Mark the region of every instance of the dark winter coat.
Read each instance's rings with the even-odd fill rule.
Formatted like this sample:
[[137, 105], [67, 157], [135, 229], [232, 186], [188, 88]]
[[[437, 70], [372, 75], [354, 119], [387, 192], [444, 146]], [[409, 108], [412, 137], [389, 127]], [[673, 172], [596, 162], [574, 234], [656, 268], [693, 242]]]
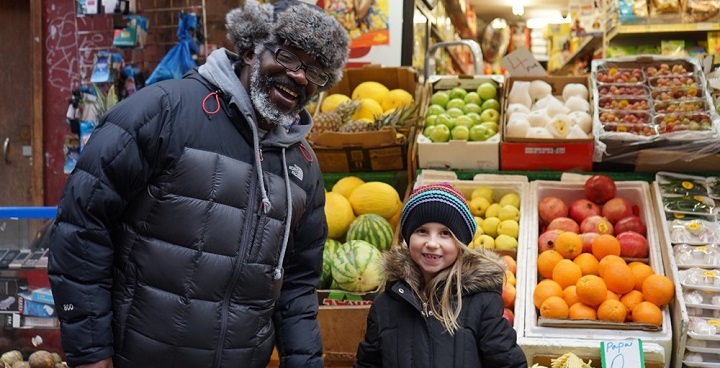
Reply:
[[285, 367], [322, 367], [320, 332], [316, 319], [318, 304], [315, 289], [321, 273], [322, 251], [327, 229], [324, 213], [324, 188], [317, 160], [304, 139], [312, 124], [309, 115], [303, 111], [300, 124], [287, 131], [282, 127], [266, 133], [257, 130], [252, 105], [223, 51], [216, 51], [204, 66], [181, 79], [162, 82], [145, 87], [110, 111], [90, 139], [64, 189], [51, 242], [50, 278], [61, 325], [63, 347], [70, 365], [94, 362], [114, 355], [115, 368], [265, 368], [276, 343]]
[[439, 320], [432, 316], [412, 289], [421, 290], [422, 275], [410, 257], [407, 248], [403, 247], [386, 255], [385, 272], [388, 282], [386, 291], [377, 296], [369, 312], [365, 339], [359, 345], [355, 368], [381, 367], [386, 368], [467, 368], [516, 368], [527, 367], [527, 361], [516, 341], [516, 332], [502, 315], [504, 310], [501, 292], [503, 276], [496, 265], [489, 267], [489, 262], [495, 262], [494, 258], [469, 257], [464, 260], [467, 272], [463, 274], [463, 305], [459, 321], [460, 328], [452, 335], [447, 332]]

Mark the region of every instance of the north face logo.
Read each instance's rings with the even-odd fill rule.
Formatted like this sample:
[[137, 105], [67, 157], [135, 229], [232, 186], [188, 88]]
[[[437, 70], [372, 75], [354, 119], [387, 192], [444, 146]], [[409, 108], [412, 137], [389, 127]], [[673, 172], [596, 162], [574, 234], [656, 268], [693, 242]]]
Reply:
[[294, 164], [287, 167], [289, 168], [290, 173], [300, 180], [302, 181], [303, 179], [304, 174], [303, 171], [298, 165]]

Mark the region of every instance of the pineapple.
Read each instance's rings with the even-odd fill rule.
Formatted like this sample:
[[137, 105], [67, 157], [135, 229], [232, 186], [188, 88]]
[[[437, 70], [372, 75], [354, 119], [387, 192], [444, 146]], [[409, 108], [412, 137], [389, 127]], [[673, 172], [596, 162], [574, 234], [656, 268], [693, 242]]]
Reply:
[[329, 112], [321, 112], [315, 115], [314, 120], [312, 131], [315, 134], [321, 134], [328, 131], [336, 131], [343, 125], [343, 121], [340, 115], [334, 111]]
[[416, 104], [413, 103], [396, 108], [377, 117], [373, 123], [373, 127], [369, 130], [380, 130], [386, 127], [392, 127], [396, 128], [405, 127], [410, 127], [417, 124], [420, 120], [416, 114], [417, 108]]
[[364, 132], [372, 130], [378, 130], [373, 128], [374, 122], [363, 120], [351, 120], [341, 126], [338, 131], [341, 132], [351, 133]]
[[350, 121], [352, 116], [355, 112], [360, 106], [361, 102], [358, 100], [349, 100], [337, 106], [333, 111], [337, 113], [341, 118], [343, 123], [346, 123]]

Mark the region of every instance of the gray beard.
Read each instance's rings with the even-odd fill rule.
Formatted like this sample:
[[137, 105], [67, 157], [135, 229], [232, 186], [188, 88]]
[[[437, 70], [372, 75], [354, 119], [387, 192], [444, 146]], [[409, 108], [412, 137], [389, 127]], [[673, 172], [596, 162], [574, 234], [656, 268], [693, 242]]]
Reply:
[[269, 79], [260, 75], [260, 60], [257, 56], [253, 61], [250, 85], [250, 96], [255, 109], [266, 123], [274, 127], [279, 126], [289, 126], [295, 122], [297, 114], [299, 113], [300, 109], [292, 111], [289, 113], [284, 113], [275, 108], [271, 102], [269, 96], [269, 90], [271, 86]]

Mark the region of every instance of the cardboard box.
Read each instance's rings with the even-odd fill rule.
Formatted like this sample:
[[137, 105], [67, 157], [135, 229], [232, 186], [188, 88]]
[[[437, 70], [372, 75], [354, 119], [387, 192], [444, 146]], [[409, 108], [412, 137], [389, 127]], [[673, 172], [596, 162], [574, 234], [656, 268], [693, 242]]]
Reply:
[[[459, 169], [482, 170], [498, 170], [500, 162], [499, 146], [501, 138], [500, 132], [486, 141], [464, 141], [432, 142], [419, 131], [416, 143], [418, 169]], [[434, 76], [428, 80], [427, 87], [424, 93], [424, 106], [428, 106], [430, 95], [439, 90], [449, 90], [455, 87], [459, 87], [469, 90], [474, 90], [481, 84], [485, 82], [491, 82], [498, 86], [498, 99], [501, 107], [499, 125], [503, 119], [504, 77], [496, 75], [491, 76]]]
[[[398, 139], [396, 129], [386, 129], [378, 131], [354, 133], [327, 132], [311, 135], [308, 140], [313, 147], [323, 172], [332, 172], [345, 173], [350, 172], [407, 170], [408, 153], [414, 141], [415, 128], [408, 128], [403, 131], [405, 139]], [[340, 93], [350, 97], [355, 87], [364, 81], [377, 81], [392, 90], [398, 88], [405, 90], [414, 96], [416, 103], [420, 103], [421, 97], [418, 90], [418, 74], [412, 67], [382, 67], [375, 64], [358, 69], [345, 69], [342, 80], [331, 89], [322, 93], [318, 101], [318, 108], [322, 103], [323, 99], [330, 94]], [[417, 114], [421, 114], [420, 108]]]
[[[563, 320], [556, 320], [555, 324], [544, 326], [539, 322], [539, 315], [533, 303], [525, 303], [525, 337], [541, 339], [546, 345], [548, 340], [564, 339], [591, 342], [591, 346], [599, 347], [599, 342], [605, 340], [617, 340], [625, 338], [642, 338], [644, 348], [648, 348], [651, 343], [656, 344], [664, 351], [662, 361], [669, 365], [673, 349], [672, 327], [669, 308], [663, 308], [663, 323], [661, 329], [649, 330], [645, 324], [626, 323], [621, 329], [615, 324], [599, 321], [587, 321], [580, 325], [573, 321], [563, 324]], [[542, 198], [549, 196], [558, 197], [568, 204], [585, 197], [583, 186], [587, 176], [574, 174], [568, 175], [564, 181], [553, 181], [537, 180], [530, 183], [531, 203], [539, 203]], [[652, 199], [649, 183], [643, 181], [616, 181], [617, 196], [625, 199], [633, 206], [639, 206], [639, 216], [649, 229], [656, 229], [655, 203]], [[532, 229], [530, 233], [533, 236], [528, 243], [533, 245], [533, 251], [527, 252], [526, 263], [528, 269], [527, 278], [518, 291], [525, 294], [525, 300], [532, 301], [534, 289], [540, 279], [537, 273], [537, 241], [539, 234], [539, 217], [537, 205], [532, 207], [530, 223]], [[663, 252], [655, 231], [648, 231], [646, 238], [650, 246], [648, 263], [657, 274], [666, 275], [663, 261]], [[546, 349], [542, 349], [543, 353], [556, 353]], [[570, 349], [577, 354], [591, 355]], [[534, 353], [531, 349], [526, 354]], [[596, 351], [592, 355], [600, 355]]]
[[[615, 340], [622, 339], [622, 337], [617, 337], [608, 339], [592, 338], [585, 339], [573, 338], [560, 338], [548, 335], [544, 337], [520, 337], [518, 342], [526, 357], [529, 366], [536, 363], [549, 367], [548, 361], [549, 357], [558, 357], [568, 352], [572, 352], [585, 360], [592, 359], [591, 367], [598, 368], [602, 368], [600, 357], [600, 342], [604, 340]], [[669, 368], [671, 351], [666, 350], [663, 346], [643, 339], [643, 350], [646, 368]]]
[[22, 292], [18, 294], [18, 309], [19, 313], [26, 316], [39, 317], [47, 318], [56, 316], [56, 312], [54, 304], [43, 303], [33, 300], [31, 292]]
[[366, 306], [345, 307], [341, 308], [320, 306], [318, 316], [318, 320], [323, 341], [323, 345], [325, 366], [331, 367], [338, 363], [344, 366], [350, 367], [354, 363], [359, 343], [364, 339], [365, 334], [367, 327], [367, 317], [370, 307]]
[[[504, 133], [500, 145], [500, 169], [504, 171], [519, 170], [543, 170], [566, 171], [571, 170], [592, 171], [593, 165], [594, 141], [592, 135], [586, 139], [539, 139], [511, 137]], [[563, 89], [567, 84], [574, 83], [584, 84], [591, 90], [588, 77], [545, 76], [547, 77], [510, 77], [506, 83], [505, 94], [505, 108], [507, 108], [509, 94], [514, 83], [518, 81], [526, 81], [543, 80], [552, 86], [552, 95], [561, 96]], [[504, 114], [502, 127], [504, 131], [507, 123], [508, 115]]]

